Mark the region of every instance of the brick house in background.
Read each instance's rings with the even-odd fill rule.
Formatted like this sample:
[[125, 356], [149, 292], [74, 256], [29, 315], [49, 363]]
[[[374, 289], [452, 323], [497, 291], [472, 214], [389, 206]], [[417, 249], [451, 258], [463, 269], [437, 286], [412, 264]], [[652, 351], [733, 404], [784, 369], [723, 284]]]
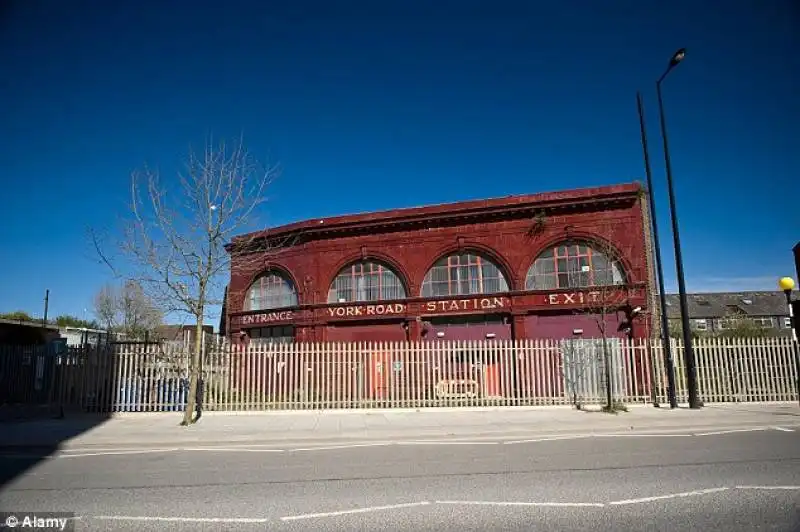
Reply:
[[[747, 320], [777, 336], [791, 336], [791, 328], [785, 294], [779, 291], [747, 291], [741, 292], [699, 293], [687, 294], [687, 301], [692, 328], [700, 333], [713, 334], [721, 333], [740, 320]], [[667, 294], [667, 313], [671, 325], [679, 326], [681, 317], [678, 294]]]
[[[193, 343], [196, 333], [196, 325], [163, 325], [155, 328], [153, 341], [185, 341], [188, 335], [189, 341]], [[203, 330], [206, 335], [214, 335], [214, 329], [212, 325], [204, 325]]]

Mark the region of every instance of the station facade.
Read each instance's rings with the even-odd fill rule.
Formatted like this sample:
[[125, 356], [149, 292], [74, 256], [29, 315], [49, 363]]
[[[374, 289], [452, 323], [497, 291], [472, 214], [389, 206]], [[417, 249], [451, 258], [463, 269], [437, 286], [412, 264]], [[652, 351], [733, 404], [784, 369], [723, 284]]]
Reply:
[[650, 335], [652, 282], [647, 233], [646, 197], [639, 183], [492, 199], [309, 220], [235, 238], [230, 246], [231, 273], [224, 313], [226, 333], [234, 340], [280, 342], [529, 339], [598, 338], [605, 329], [607, 337], [645, 337]]

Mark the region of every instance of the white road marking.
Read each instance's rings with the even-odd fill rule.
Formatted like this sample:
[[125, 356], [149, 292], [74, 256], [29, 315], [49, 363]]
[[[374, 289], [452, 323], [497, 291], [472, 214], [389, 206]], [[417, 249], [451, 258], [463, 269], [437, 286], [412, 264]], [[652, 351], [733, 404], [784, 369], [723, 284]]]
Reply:
[[703, 436], [720, 435], [734, 433], [752, 432], [763, 431], [767, 429], [763, 427], [754, 427], [756, 428], [737, 429], [725, 430], [709, 432], [700, 433], [696, 433], [695, 436]]
[[217, 518], [211, 517], [207, 518], [197, 517], [174, 517], [152, 516], [85, 516], [86, 519], [114, 521], [156, 522], [173, 522], [196, 523], [252, 523], [259, 524], [273, 522], [275, 518]]
[[373, 447], [393, 445], [391, 442], [381, 442], [379, 443], [349, 444], [330, 446], [311, 447], [303, 448], [298, 448], [288, 449], [288, 452], [313, 451], [329, 450], [344, 449], [354, 448]]
[[75, 453], [98, 452], [108, 452], [131, 451], [149, 450], [151, 448], [143, 447], [108, 447], [104, 448], [90, 447], [83, 448], [76, 448], [56, 449], [60, 453]]
[[650, 502], [675, 498], [680, 498], [715, 493], [731, 489], [727, 487], [721, 487], [719, 488], [712, 488], [672, 494], [632, 499], [614, 501], [607, 503], [610, 505], [626, 505]]
[[437, 440], [415, 440], [413, 441], [399, 441], [394, 445], [405, 446], [436, 445], [497, 445], [501, 442], [495, 441], [479, 441]]
[[435, 501], [435, 504], [450, 505], [474, 505], [497, 506], [517, 506], [540, 507], [596, 507], [601, 508], [606, 506], [602, 503], [572, 502], [525, 502], [503, 501]]
[[332, 517], [344, 515], [364, 513], [386, 510], [415, 507], [428, 505], [432, 504], [428, 501], [423, 501], [421, 502], [409, 503], [381, 506], [368, 507], [337, 511], [329, 512], [305, 514], [281, 517], [281, 521], [290, 521], [326, 517]]
[[[729, 429], [711, 432], [691, 433], [661, 433], [657, 432], [653, 433], [630, 433], [628, 432], [566, 435], [562, 436], [548, 436], [536, 438], [504, 441], [501, 443], [508, 445], [554, 441], [574, 440], [592, 438], [686, 438], [704, 436], [720, 435], [734, 433], [763, 431], [768, 430], [764, 427], [756, 427], [754, 428], [749, 428]], [[792, 429], [781, 427], [773, 427], [774, 429], [793, 433]]]
[[532, 443], [552, 441], [573, 440], [590, 438], [592, 435], [574, 435], [572, 436], [564, 436], [546, 437], [530, 439], [519, 440], [503, 441], [502, 443], [506, 445], [512, 445], [526, 443]]
[[[600, 508], [611, 506], [629, 505], [722, 492], [732, 489], [747, 490], [800, 490], [800, 486], [758, 486], [740, 485], [733, 488], [722, 487], [633, 499], [613, 501], [607, 503], [591, 502], [546, 502], [437, 500], [432, 503], [428, 501], [358, 508], [345, 510], [294, 515], [281, 517], [281, 522], [357, 514], [381, 511], [426, 506], [433, 504], [441, 505], [488, 506], [513, 507]], [[76, 516], [69, 519], [77, 520], [81, 519], [115, 521], [148, 522], [218, 523], [263, 524], [273, 522], [275, 518], [263, 517], [246, 518], [242, 517], [202, 517], [156, 516], [97, 515], [99, 516]]]
[[188, 447], [186, 448], [181, 448], [180, 451], [195, 451], [218, 452], [223, 452], [262, 453], [277, 453], [286, 452], [282, 449], [268, 449], [246, 448], [211, 447]]
[[[270, 444], [244, 443], [240, 444], [232, 443], [225, 443], [224, 448], [277, 448], [275, 447], [281, 443], [274, 442]], [[217, 445], [223, 447], [220, 443], [212, 443], [204, 447], [213, 448]], [[201, 445], [202, 445], [202, 442], [194, 442]]]
[[613, 433], [609, 434], [598, 434], [592, 435], [592, 437], [601, 438], [612, 438], [619, 437], [623, 438], [630, 437], [636, 438], [669, 437], [691, 437], [691, 434], [658, 433]]
[[142, 454], [165, 453], [177, 451], [180, 449], [176, 448], [165, 448], [163, 449], [151, 449], [137, 450], [115, 451], [109, 451], [86, 453], [79, 453], [61, 454], [55, 456], [61, 458], [89, 457], [96, 456], [127, 455]]
[[736, 489], [747, 490], [800, 490], [800, 486], [736, 486]]

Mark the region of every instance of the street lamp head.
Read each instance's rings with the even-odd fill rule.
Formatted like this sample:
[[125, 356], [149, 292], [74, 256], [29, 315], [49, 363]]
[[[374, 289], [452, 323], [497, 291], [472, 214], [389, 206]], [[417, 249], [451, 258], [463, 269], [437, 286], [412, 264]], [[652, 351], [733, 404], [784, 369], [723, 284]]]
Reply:
[[662, 75], [657, 82], [657, 87], [660, 87], [661, 83], [673, 69], [676, 66], [685, 58], [686, 48], [681, 48], [676, 51], [670, 59], [669, 64]]
[[790, 292], [794, 289], [795, 285], [794, 280], [790, 277], [784, 277], [779, 280], [778, 284], [781, 290], [786, 292]]
[[681, 48], [675, 52], [670, 60], [670, 65], [669, 63], [670, 68], [675, 66], [683, 60], [685, 56], [686, 50], [685, 48]]

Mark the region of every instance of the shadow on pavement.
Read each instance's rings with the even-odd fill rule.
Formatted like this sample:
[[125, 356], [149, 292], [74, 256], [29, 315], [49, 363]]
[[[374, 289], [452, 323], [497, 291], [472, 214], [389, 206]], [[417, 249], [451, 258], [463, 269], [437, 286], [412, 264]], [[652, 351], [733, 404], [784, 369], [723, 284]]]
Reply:
[[83, 416], [73, 419], [46, 419], [24, 420], [18, 419], [0, 420], [0, 488], [0, 492], [10, 483], [58, 451], [62, 444], [104, 423], [109, 416]]
[[30, 346], [0, 346], [0, 490], [4, 489], [16, 479], [57, 451], [62, 444], [106, 422], [125, 391], [120, 382], [118, 363], [119, 357], [113, 356], [113, 351], [105, 348], [55, 349], [50, 345]]

